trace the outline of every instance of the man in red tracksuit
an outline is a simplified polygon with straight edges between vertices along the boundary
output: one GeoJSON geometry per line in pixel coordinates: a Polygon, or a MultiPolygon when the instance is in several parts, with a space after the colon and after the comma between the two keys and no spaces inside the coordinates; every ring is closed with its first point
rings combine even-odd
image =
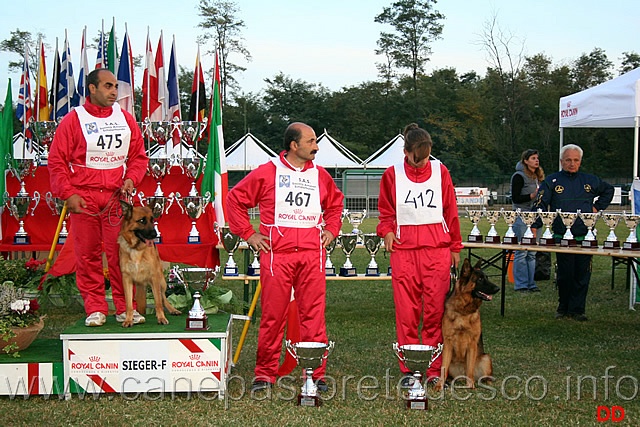
{"type": "MultiPolygon", "coordinates": [[[[281,350],[287,309],[293,287],[299,312],[301,342],[327,342],[325,315],[326,279],[324,269],[326,253],[324,249],[339,233],[341,226],[341,214],[343,207],[343,196],[326,170],[313,162],[318,149],[315,131],[304,123],[292,123],[287,127],[284,137],[284,149],[280,155],[251,172],[230,191],[227,198],[227,205],[230,230],[241,237],[256,250],[262,251],[260,277],[262,287],[261,304],[262,314],[259,329],[255,379],[251,391],[269,388],[275,382],[281,350]],[[260,232],[255,232],[249,220],[248,209],[260,205],[260,232]]],[[[312,374],[320,391],[326,391],[327,387],[324,381],[325,363],[312,374]]]]}
{"type": "MultiPolygon", "coordinates": [[[[87,75],[87,83],[90,93],[86,103],[67,114],[57,128],[48,160],[52,192],[65,200],[72,219],[72,235],[76,260],[76,279],[88,316],[85,321],[85,326],[100,326],[105,324],[108,307],[105,297],[102,257],[103,246],[107,259],[113,298],[116,309],[116,320],[123,322],[125,315],[125,305],[119,261],[117,238],[120,229],[119,200],[121,194],[131,194],[135,186],[141,182],[146,172],[148,162],[141,133],[135,119],[115,102],[117,98],[117,81],[113,73],[105,69],[96,69],[87,75]]],[[[144,317],[134,311],[134,323],[144,323],[144,317]]]]}
{"type": "MultiPolygon", "coordinates": [[[[390,253],[398,345],[419,344],[435,346],[443,342],[441,327],[446,296],[450,287],[450,268],[459,264],[462,243],[455,192],[449,172],[438,160],[429,160],[432,144],[430,135],[414,123],[405,127],[405,158],[402,164],[389,167],[384,173],[381,180],[378,207],[380,213],[377,234],[384,239],[385,247],[390,253]],[[422,319],[422,332],[417,330],[422,319]]],[[[438,357],[427,372],[428,382],[434,382],[440,370],[441,361],[438,357]]],[[[414,382],[404,364],[400,362],[400,369],[406,375],[402,380],[402,386],[407,387],[414,382]]]]}

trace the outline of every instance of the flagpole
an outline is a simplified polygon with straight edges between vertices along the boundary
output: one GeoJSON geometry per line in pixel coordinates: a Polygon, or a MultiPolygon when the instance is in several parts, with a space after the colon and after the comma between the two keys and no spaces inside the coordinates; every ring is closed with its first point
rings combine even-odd
{"type": "Polygon", "coordinates": [[[56,122],[57,116],[57,106],[58,102],[57,95],[59,83],[60,68],[56,67],[55,58],[57,55],[59,59],[59,50],[58,37],[56,37],[56,55],[54,55],[54,65],[53,70],[54,68],[53,76],[56,83],[56,87],[52,88],[53,94],[53,103],[52,107],[53,111],[53,115],[52,117],[54,122],[56,122]],[[57,70],[57,75],[55,74],[57,70]]]}
{"type": "Polygon", "coordinates": [[[29,74],[28,72],[29,68],[28,59],[29,48],[27,43],[25,43],[24,63],[23,72],[23,79],[24,83],[23,92],[23,115],[22,119],[23,129],[23,138],[22,157],[26,156],[27,138],[26,126],[27,116],[27,108],[28,110],[27,100],[30,95],[29,92],[29,83],[28,78],[29,74]]]}
{"type": "Polygon", "coordinates": [[[42,63],[41,65],[42,53],[42,40],[39,36],[38,43],[38,58],[37,79],[37,83],[36,87],[37,89],[35,97],[36,102],[36,106],[35,110],[36,114],[35,117],[35,121],[38,121],[40,117],[40,79],[41,69],[42,63]]]}
{"type": "Polygon", "coordinates": [[[196,73],[196,89],[195,112],[195,116],[193,120],[198,121],[199,119],[199,90],[200,86],[199,85],[200,81],[199,81],[201,65],[199,42],[198,44],[197,52],[196,73]]]}
{"type": "MultiPolygon", "coordinates": [[[[163,30],[161,30],[160,38],[160,42],[162,50],[162,61],[163,77],[161,82],[161,75],[157,75],[158,85],[162,84],[166,86],[166,82],[164,70],[165,70],[164,63],[164,54],[165,48],[164,50],[163,34],[163,30]]],[[[161,103],[161,116],[163,119],[166,118],[167,111],[166,104],[167,91],[165,90],[163,93],[164,97],[161,103]]],[[[156,54],[157,56],[157,51],[156,54]]]]}
{"type": "Polygon", "coordinates": [[[65,53],[67,61],[66,62],[66,75],[65,73],[67,92],[66,103],[67,107],[66,110],[68,114],[71,109],[71,94],[69,74],[69,68],[70,60],[68,40],[67,33],[67,29],[65,29],[65,53]]]}
{"type": "MultiPolygon", "coordinates": [[[[145,53],[147,71],[146,92],[147,95],[146,100],[146,108],[147,116],[150,116],[150,80],[151,76],[150,71],[149,57],[148,53],[151,46],[149,35],[149,25],[147,28],[147,44],[145,47],[146,52],[145,53]]],[[[141,117],[142,121],[144,122],[145,117],[141,117]]],[[[152,65],[155,67],[155,64],[152,65]]]]}

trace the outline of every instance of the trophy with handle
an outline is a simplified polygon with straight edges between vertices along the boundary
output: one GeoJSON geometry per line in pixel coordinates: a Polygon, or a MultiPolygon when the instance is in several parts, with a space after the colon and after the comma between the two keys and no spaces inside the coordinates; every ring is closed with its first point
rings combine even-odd
{"type": "Polygon", "coordinates": [[[205,290],[213,283],[219,270],[217,265],[215,269],[209,268],[203,268],[195,267],[183,268],[175,266],[172,270],[180,282],[186,287],[193,291],[192,295],[193,301],[193,305],[188,314],[186,321],[186,330],[209,330],[208,318],[206,313],[200,302],[201,294],[205,290]]]}
{"type": "Polygon", "coordinates": [[[297,361],[299,366],[304,370],[305,378],[305,382],[298,397],[298,405],[303,406],[316,407],[322,405],[318,395],[317,387],[312,378],[313,371],[321,366],[323,362],[330,354],[335,344],[330,340],[328,344],[320,342],[304,342],[292,343],[291,340],[286,340],[286,346],[287,350],[292,357],[297,361]]]}
{"type": "Polygon", "coordinates": [[[373,233],[364,234],[364,245],[366,249],[371,257],[371,259],[366,269],[365,276],[380,276],[379,268],[376,262],[375,257],[381,246],[382,240],[377,234],[373,233]]]}
{"type": "MultiPolygon", "coordinates": [[[[53,215],[60,216],[62,212],[64,205],[65,201],[59,198],[53,196],[50,191],[45,194],[45,202],[51,211],[53,215]]],[[[68,236],[68,231],[66,221],[69,215],[68,211],[67,211],[63,220],[61,230],[58,236],[57,244],[64,244],[68,236]]]]}
{"type": "Polygon", "coordinates": [[[566,228],[565,234],[563,236],[560,242],[560,246],[570,247],[577,246],[577,242],[571,231],[571,228],[575,222],[578,217],[578,213],[569,212],[565,212],[559,211],[558,214],[566,228]]]}
{"type": "Polygon", "coordinates": [[[536,239],[532,231],[531,227],[536,220],[538,216],[538,212],[523,211],[519,211],[518,213],[520,217],[526,226],[526,230],[521,240],[521,245],[536,245],[536,239]]]}
{"type": "Polygon", "coordinates": [[[20,181],[20,190],[18,191],[17,196],[28,196],[25,186],[25,178],[30,175],[34,178],[39,161],[39,156],[37,155],[33,158],[12,158],[10,154],[7,154],[7,160],[8,168],[14,177],[20,181]]]}
{"type": "Polygon", "coordinates": [[[353,265],[350,258],[351,254],[356,247],[357,243],[357,235],[352,233],[342,234],[342,233],[338,236],[340,243],[341,247],[346,257],[345,263],[340,269],[340,276],[345,277],[350,277],[357,276],[357,269],[353,265]]]}
{"type": "Polygon", "coordinates": [[[197,196],[198,192],[196,186],[196,182],[200,176],[202,172],[204,161],[192,148],[187,155],[190,156],[183,159],[183,168],[184,172],[191,180],[191,188],[189,192],[189,196],[197,196]]]}
{"type": "Polygon", "coordinates": [[[428,410],[428,401],[426,393],[421,381],[423,372],[426,372],[431,365],[440,355],[442,351],[443,345],[439,344],[435,347],[427,345],[413,344],[399,346],[398,343],[393,343],[393,349],[398,358],[404,364],[406,368],[412,372],[415,380],[408,393],[407,408],[411,409],[424,410],[428,410]]]}
{"type": "Polygon", "coordinates": [[[496,231],[495,226],[501,216],[501,212],[494,210],[490,211],[484,210],[483,214],[487,219],[490,225],[490,229],[485,238],[485,243],[500,243],[501,241],[500,237],[496,231]]]}
{"type": "Polygon", "coordinates": [[[541,219],[542,222],[545,227],[545,230],[540,240],[540,245],[545,246],[553,246],[556,244],[555,240],[551,231],[551,227],[556,217],[557,212],[542,211],[542,209],[538,209],[538,215],[541,219]]]}
{"type": "Polygon", "coordinates": [[[513,229],[513,226],[518,216],[518,212],[511,210],[504,210],[502,207],[501,213],[508,227],[507,231],[503,239],[503,244],[518,244],[518,239],[513,229]]]}
{"type": "Polygon", "coordinates": [[[254,246],[248,245],[251,250],[253,254],[253,260],[251,264],[247,267],[247,275],[250,276],[260,276],[260,259],[259,261],[260,253],[260,249],[257,250],[252,247],[254,246]]]}
{"type": "Polygon", "coordinates": [[[182,198],[182,202],[184,205],[185,210],[187,214],[192,220],[192,227],[189,234],[187,242],[190,243],[197,244],[201,243],[200,234],[196,226],[196,221],[201,215],[211,199],[211,193],[207,191],[204,196],[186,196],[182,198]]]}
{"type": "Polygon", "coordinates": [[[629,234],[625,241],[621,244],[623,249],[632,250],[636,250],[640,249],[640,245],[637,238],[636,233],[636,229],[640,220],[640,215],[631,215],[626,213],[626,211],[623,211],[622,216],[626,225],[629,230],[629,234]]]}
{"type": "Polygon", "coordinates": [[[481,219],[483,215],[483,210],[472,210],[466,209],[470,220],[472,222],[473,226],[471,231],[467,238],[468,242],[472,242],[481,243],[483,242],[483,237],[477,225],[481,219]]]}
{"type": "Polygon", "coordinates": [[[593,231],[598,218],[601,216],[600,212],[594,213],[586,213],[578,212],[578,215],[585,225],[587,227],[588,231],[584,239],[581,243],[581,247],[598,247],[598,242],[595,235],[593,231]]]}
{"type": "Polygon", "coordinates": [[[602,217],[605,223],[609,227],[610,231],[609,234],[604,242],[603,247],[606,249],[615,249],[620,248],[620,242],[617,236],[616,237],[615,229],[621,219],[621,215],[616,213],[609,213],[603,212],[602,217]]]}
{"type": "Polygon", "coordinates": [[[155,179],[157,183],[157,187],[155,191],[154,195],[159,197],[164,196],[161,186],[161,182],[164,177],[168,172],[169,165],[167,157],[161,157],[157,158],[149,158],[148,163],[148,168],[147,173],[155,179]]]}
{"type": "Polygon", "coordinates": [[[325,272],[325,276],[336,276],[336,270],[331,260],[331,254],[334,250],[338,239],[334,238],[325,248],[326,252],[325,272]]]}
{"type": "Polygon", "coordinates": [[[355,211],[345,210],[346,212],[344,214],[353,228],[352,229],[351,233],[357,236],[356,244],[363,244],[362,232],[359,228],[363,221],[366,216],[366,208],[361,211],[355,211]]]}
{"type": "Polygon", "coordinates": [[[41,147],[40,158],[40,164],[46,165],[49,153],[49,148],[53,140],[58,123],[55,121],[39,121],[32,123],[31,129],[33,129],[36,136],[41,147]]]}
{"type": "Polygon", "coordinates": [[[24,218],[28,216],[28,211],[32,200],[36,202],[32,209],[31,216],[33,216],[34,212],[40,201],[40,193],[35,190],[33,199],[29,194],[10,197],[8,192],[4,192],[4,203],[7,207],[10,213],[19,223],[19,228],[14,237],[14,245],[26,245],[30,244],[30,237],[24,228],[24,218]]]}
{"type": "Polygon", "coordinates": [[[153,195],[146,198],[143,192],[139,192],[138,195],[142,204],[147,206],[151,209],[154,221],[154,228],[156,232],[156,237],[153,242],[157,244],[162,244],[162,236],[158,226],[158,220],[162,215],[169,205],[169,199],[164,196],[153,195]]]}
{"type": "Polygon", "coordinates": [[[226,276],[238,276],[238,267],[233,257],[233,253],[238,247],[240,243],[240,236],[231,233],[229,226],[220,226],[216,222],[215,227],[219,240],[229,255],[227,262],[222,273],[226,276]]]}

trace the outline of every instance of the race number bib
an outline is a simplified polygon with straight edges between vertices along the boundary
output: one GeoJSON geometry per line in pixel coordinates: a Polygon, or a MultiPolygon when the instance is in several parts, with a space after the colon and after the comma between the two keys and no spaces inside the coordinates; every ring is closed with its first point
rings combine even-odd
{"type": "Polygon", "coordinates": [[[416,183],[410,180],[406,175],[404,167],[404,163],[394,166],[395,172],[396,196],[396,213],[398,225],[417,225],[441,223],[443,220],[442,192],[440,162],[434,159],[431,163],[432,172],[430,177],[427,181],[420,183],[416,183]]]}
{"type": "Polygon", "coordinates": [[[120,108],[119,104],[114,104],[112,113],[109,117],[101,118],[90,115],[85,108],[81,106],[76,108],[82,131],[87,144],[86,161],[86,167],[94,169],[114,169],[124,165],[128,154],[131,136],[131,132],[125,117],[120,108]]]}
{"type": "Polygon", "coordinates": [[[293,228],[308,228],[315,227],[320,223],[322,211],[320,201],[318,170],[316,167],[300,172],[292,170],[283,165],[279,158],[271,160],[276,165],[275,184],[275,225],[293,228]]]}

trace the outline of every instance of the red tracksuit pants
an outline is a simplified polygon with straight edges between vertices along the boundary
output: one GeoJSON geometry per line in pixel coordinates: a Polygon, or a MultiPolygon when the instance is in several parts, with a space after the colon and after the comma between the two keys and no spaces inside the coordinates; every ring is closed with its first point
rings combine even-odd
{"type": "Polygon", "coordinates": [[[118,198],[112,191],[88,190],[78,189],[77,193],[84,199],[87,205],[85,213],[71,214],[73,231],[72,235],[76,260],[76,279],[78,288],[83,299],[86,313],[101,312],[108,315],[108,305],[105,298],[105,290],[102,255],[103,247],[107,261],[113,299],[117,314],[124,312],[126,308],[123,290],[121,273],[119,265],[119,247],[117,241],[121,223],[118,213],[120,209],[118,198]],[[93,215],[101,213],[98,217],[93,215]]]}
{"type": "MultiPolygon", "coordinates": [[[[326,279],[324,269],[320,270],[320,266],[325,264],[325,251],[307,250],[298,252],[274,253],[272,261],[271,254],[263,253],[260,258],[261,268],[261,308],[262,312],[259,329],[255,374],[255,379],[275,383],[281,351],[288,305],[291,299],[291,291],[293,287],[300,321],[300,342],[320,342],[327,343],[325,316],[326,292],[326,279]]],[[[313,380],[324,378],[326,367],[326,360],[313,374],[313,380]]]]}
{"type": "MultiPolygon", "coordinates": [[[[444,313],[444,304],[450,285],[450,275],[451,253],[449,248],[422,248],[407,250],[398,249],[390,254],[390,265],[392,269],[392,284],[394,297],[396,320],[396,330],[398,345],[417,344],[429,345],[434,347],[443,342],[442,329],[442,320],[444,313]],[[418,326],[422,319],[422,329],[419,336],[418,326]]],[[[442,358],[438,357],[427,371],[427,378],[439,376],[442,358]]],[[[400,370],[404,373],[410,373],[401,361],[400,370]]]]}

